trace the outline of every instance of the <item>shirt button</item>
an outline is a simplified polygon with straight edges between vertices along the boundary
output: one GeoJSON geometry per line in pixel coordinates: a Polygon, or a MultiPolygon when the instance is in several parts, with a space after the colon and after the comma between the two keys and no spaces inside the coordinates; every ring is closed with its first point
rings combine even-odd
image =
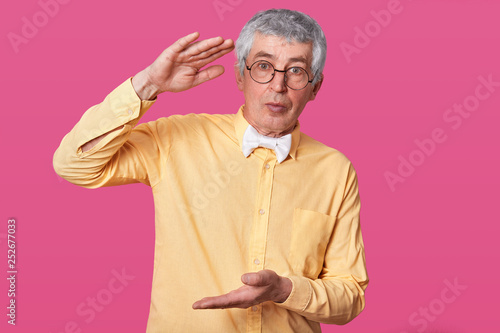
{"type": "Polygon", "coordinates": [[[254,262],[254,264],[259,265],[260,264],[260,260],[259,259],[255,259],[254,262]]]}
{"type": "Polygon", "coordinates": [[[269,163],[268,165],[267,163],[265,166],[266,169],[269,169],[270,167],[269,163]]]}
{"type": "Polygon", "coordinates": [[[133,113],[133,112],[130,108],[128,111],[129,116],[130,115],[134,114],[133,113]]]}
{"type": "Polygon", "coordinates": [[[252,311],[255,312],[258,310],[257,306],[252,306],[252,311]]]}
{"type": "Polygon", "coordinates": [[[259,212],[260,215],[262,215],[266,212],[265,211],[264,209],[260,209],[259,212]]]}

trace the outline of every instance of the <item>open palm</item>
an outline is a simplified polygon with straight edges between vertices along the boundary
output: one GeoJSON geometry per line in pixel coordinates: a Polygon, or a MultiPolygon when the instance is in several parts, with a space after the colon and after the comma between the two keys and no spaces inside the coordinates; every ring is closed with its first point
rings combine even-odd
{"type": "Polygon", "coordinates": [[[178,92],[186,90],[219,76],[224,72],[224,67],[220,65],[211,66],[201,70],[203,67],[233,50],[234,48],[234,42],[230,39],[224,39],[221,37],[217,37],[195,42],[199,35],[198,31],[189,35],[182,37],[169,47],[163,51],[157,59],[146,70],[149,82],[154,86],[159,94],[166,91],[173,92],[178,92]]]}

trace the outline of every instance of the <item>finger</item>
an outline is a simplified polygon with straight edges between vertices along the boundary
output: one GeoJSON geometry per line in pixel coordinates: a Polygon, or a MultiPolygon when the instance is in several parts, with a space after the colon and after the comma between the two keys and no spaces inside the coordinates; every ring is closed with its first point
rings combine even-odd
{"type": "Polygon", "coordinates": [[[207,50],[196,55],[191,57],[192,60],[204,60],[217,53],[223,51],[228,51],[224,54],[231,51],[234,49],[234,43],[231,39],[227,39],[229,40],[226,40],[221,44],[215,47],[213,47],[207,50]]]}
{"type": "Polygon", "coordinates": [[[193,304],[193,309],[208,309],[223,308],[228,307],[227,297],[227,293],[226,295],[222,295],[213,297],[206,297],[198,301],[193,304]]]}
{"type": "Polygon", "coordinates": [[[199,32],[194,32],[179,39],[171,46],[171,50],[178,53],[184,50],[185,49],[193,42],[199,37],[199,32]]]}
{"type": "Polygon", "coordinates": [[[213,297],[207,297],[200,300],[196,302],[192,305],[193,309],[215,309],[236,308],[244,308],[248,307],[248,300],[240,299],[237,294],[231,293],[213,297]]]}
{"type": "Polygon", "coordinates": [[[195,79],[193,83],[193,87],[205,82],[213,79],[223,74],[225,70],[223,66],[221,65],[215,65],[207,68],[197,73],[195,79]]]}
{"type": "Polygon", "coordinates": [[[226,49],[221,50],[214,54],[213,54],[207,58],[203,59],[201,59],[198,61],[194,63],[197,68],[202,68],[208,64],[216,60],[221,57],[230,52],[235,48],[233,46],[232,48],[226,49]]]}
{"type": "Polygon", "coordinates": [[[223,38],[219,36],[220,37],[216,37],[197,42],[190,45],[186,50],[188,56],[195,56],[201,53],[219,45],[223,43],[224,39],[223,38]]]}
{"type": "Polygon", "coordinates": [[[240,288],[233,290],[226,294],[218,296],[210,297],[206,297],[194,303],[193,306],[194,309],[214,309],[237,308],[247,308],[254,305],[258,304],[257,296],[254,289],[245,285],[240,288]]]}

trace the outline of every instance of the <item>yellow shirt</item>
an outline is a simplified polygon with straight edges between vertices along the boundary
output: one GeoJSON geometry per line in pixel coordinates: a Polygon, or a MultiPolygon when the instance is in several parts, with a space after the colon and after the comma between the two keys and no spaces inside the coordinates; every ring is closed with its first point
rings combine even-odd
{"type": "Polygon", "coordinates": [[[301,132],[298,124],[292,134],[292,146],[288,157],[278,165],[274,151],[259,147],[245,159],[241,148],[242,138],[248,124],[243,116],[244,106],[236,114],[214,115],[204,114],[176,115],[136,126],[140,118],[155,101],[140,101],[129,79],[109,94],[103,102],[89,109],[74,128],[64,138],[54,156],[54,168],[60,176],[77,185],[92,188],[142,182],[152,188],[155,207],[155,247],[151,302],[147,332],[321,332],[320,323],[344,324],[359,314],[365,306],[364,292],[368,283],[359,217],[360,206],[356,174],[351,164],[343,154],[316,141],[301,132]],[[192,310],[192,304],[203,297],[220,295],[240,287],[242,273],[270,269],[291,279],[294,288],[284,303],[266,302],[248,309],[192,310]],[[89,151],[82,153],[81,146],[92,139],[122,125],[122,129],[111,133],[89,151]]]}

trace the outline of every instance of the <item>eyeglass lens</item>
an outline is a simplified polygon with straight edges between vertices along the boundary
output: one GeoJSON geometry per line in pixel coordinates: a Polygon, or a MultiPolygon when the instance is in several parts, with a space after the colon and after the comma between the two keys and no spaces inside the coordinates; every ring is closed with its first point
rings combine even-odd
{"type": "MultiPolygon", "coordinates": [[[[275,70],[272,64],[266,61],[262,60],[256,62],[251,66],[250,71],[251,76],[256,82],[261,83],[266,83],[272,80],[275,74],[275,70]]],[[[307,72],[303,68],[299,67],[292,67],[287,69],[285,73],[285,81],[286,85],[293,89],[300,89],[304,88],[307,84],[309,80],[307,72]]]]}

